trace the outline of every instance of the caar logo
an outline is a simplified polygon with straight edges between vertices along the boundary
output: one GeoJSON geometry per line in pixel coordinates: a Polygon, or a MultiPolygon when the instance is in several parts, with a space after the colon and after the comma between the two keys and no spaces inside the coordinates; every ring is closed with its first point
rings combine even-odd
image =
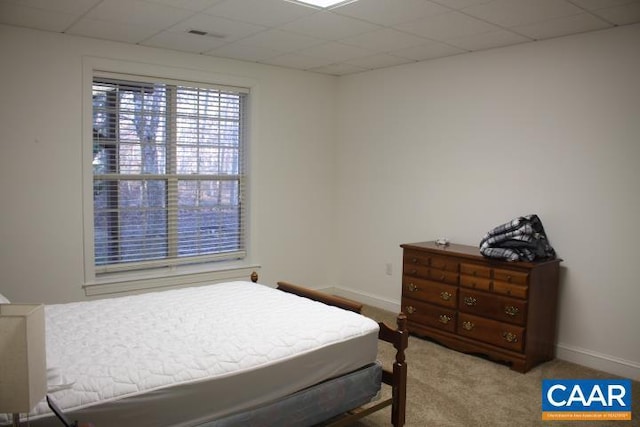
{"type": "Polygon", "coordinates": [[[543,380],[542,389],[542,420],[631,420],[631,380],[627,379],[615,380],[611,379],[605,380],[577,380],[564,379],[560,380],[543,380]]]}

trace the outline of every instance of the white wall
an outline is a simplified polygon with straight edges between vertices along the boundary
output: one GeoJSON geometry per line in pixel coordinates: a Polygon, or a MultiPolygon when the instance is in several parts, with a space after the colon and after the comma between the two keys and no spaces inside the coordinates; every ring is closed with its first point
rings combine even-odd
{"type": "Polygon", "coordinates": [[[338,165],[338,222],[335,259],[338,264],[337,282],[346,294],[366,296],[382,305],[399,304],[401,291],[401,243],[447,237],[453,242],[476,245],[487,230],[516,216],[538,213],[562,262],[558,355],[570,359],[640,378],[640,309],[640,278],[638,271],[640,232],[640,92],[640,26],[635,26],[453,57],[343,77],[339,80],[338,165]],[[393,275],[385,275],[385,263],[392,263],[393,275]]]}
{"type": "Polygon", "coordinates": [[[310,283],[327,283],[328,277],[329,249],[332,237],[330,225],[333,192],[335,77],[202,56],[9,27],[0,25],[0,201],[0,292],[15,301],[63,302],[84,299],[82,183],[82,85],[83,59],[87,56],[181,68],[248,80],[255,84],[252,100],[250,155],[251,168],[250,191],[251,262],[262,265],[261,281],[272,284],[277,280],[306,281],[310,283]]]}

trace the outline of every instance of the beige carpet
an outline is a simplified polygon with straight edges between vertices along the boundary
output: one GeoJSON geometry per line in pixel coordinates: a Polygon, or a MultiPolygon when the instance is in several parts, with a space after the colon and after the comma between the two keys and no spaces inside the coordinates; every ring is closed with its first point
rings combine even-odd
{"type": "MultiPolygon", "coordinates": [[[[524,374],[512,371],[507,366],[489,361],[477,356],[463,354],[411,335],[407,352],[408,374],[407,426],[412,427],[432,426],[436,427],[499,426],[570,426],[574,427],[629,426],[640,426],[640,383],[636,381],[632,384],[633,398],[632,421],[589,422],[541,421],[541,390],[542,378],[610,378],[614,376],[560,360],[554,360],[538,366],[524,374]]],[[[389,426],[390,409],[386,408],[358,422],[355,426],[389,426]]],[[[365,306],[363,313],[379,321],[384,321],[395,326],[394,314],[365,306]]],[[[393,347],[381,342],[378,357],[389,367],[395,355],[393,347]]],[[[384,387],[383,396],[390,395],[389,387],[384,387]]]]}

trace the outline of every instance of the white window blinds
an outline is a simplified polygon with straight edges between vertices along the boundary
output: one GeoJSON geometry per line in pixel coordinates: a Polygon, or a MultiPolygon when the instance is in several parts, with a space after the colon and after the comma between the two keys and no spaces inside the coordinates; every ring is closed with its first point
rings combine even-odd
{"type": "Polygon", "coordinates": [[[218,88],[166,81],[142,81],[95,76],[93,80],[93,175],[94,249],[96,273],[221,260],[237,259],[245,257],[245,225],[246,207],[244,202],[245,182],[244,160],[245,110],[247,91],[230,88],[218,88]]]}

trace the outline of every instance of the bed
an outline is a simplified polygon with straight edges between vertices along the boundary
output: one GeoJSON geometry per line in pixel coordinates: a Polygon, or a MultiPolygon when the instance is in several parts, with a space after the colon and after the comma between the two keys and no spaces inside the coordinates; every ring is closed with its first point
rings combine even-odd
{"type": "MultiPolygon", "coordinates": [[[[354,302],[283,282],[278,283],[278,290],[257,283],[255,274],[251,282],[239,281],[93,301],[45,306],[47,361],[49,394],[70,418],[102,426],[198,426],[209,427],[261,425],[284,426],[347,425],[375,411],[391,405],[390,425],[403,426],[406,401],[406,364],[403,355],[407,345],[406,317],[398,316],[398,328],[393,329],[358,314],[362,306],[354,302]],[[398,352],[391,371],[376,362],[378,338],[392,343],[398,352]],[[376,399],[382,383],[392,386],[392,398],[380,401],[376,399]]],[[[32,427],[60,426],[43,400],[28,417],[32,427]]],[[[10,424],[7,416],[0,418],[0,425],[10,424]]]]}

